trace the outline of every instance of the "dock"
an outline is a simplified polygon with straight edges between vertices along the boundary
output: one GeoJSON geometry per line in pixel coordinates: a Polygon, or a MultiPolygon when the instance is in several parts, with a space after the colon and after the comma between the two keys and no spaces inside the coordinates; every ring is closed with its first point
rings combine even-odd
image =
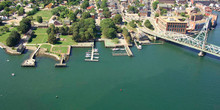
{"type": "Polygon", "coordinates": [[[129,57],[133,56],[133,54],[128,45],[124,45],[126,51],[128,56],[131,56],[129,57]]]}
{"type": "Polygon", "coordinates": [[[142,49],[141,45],[138,45],[136,40],[134,40],[135,45],[139,51],[140,50],[142,49]]]}
{"type": "Polygon", "coordinates": [[[36,60],[34,59],[37,52],[39,51],[40,47],[40,46],[36,49],[38,50],[36,50],[31,54],[30,58],[24,61],[21,65],[23,67],[35,67],[36,65],[36,60]]]}
{"type": "Polygon", "coordinates": [[[65,62],[64,64],[65,58],[63,54],[62,57],[60,61],[60,63],[56,63],[55,66],[56,67],[66,67],[67,66],[65,62]]]}
{"type": "Polygon", "coordinates": [[[99,51],[95,49],[94,46],[92,46],[91,55],[90,59],[85,59],[85,61],[90,62],[98,62],[99,60],[98,59],[94,59],[94,55],[99,55],[99,53],[96,53],[99,51]]]}

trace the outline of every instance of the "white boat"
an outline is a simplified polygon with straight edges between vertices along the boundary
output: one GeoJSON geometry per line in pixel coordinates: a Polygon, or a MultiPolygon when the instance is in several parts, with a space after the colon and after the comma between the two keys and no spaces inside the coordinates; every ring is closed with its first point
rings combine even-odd
{"type": "Polygon", "coordinates": [[[94,52],[98,52],[98,48],[97,50],[95,47],[94,52]]]}
{"type": "Polygon", "coordinates": [[[86,52],[86,54],[91,54],[91,52],[86,52]]]}
{"type": "Polygon", "coordinates": [[[1,45],[0,48],[3,48],[1,45]]]}
{"type": "Polygon", "coordinates": [[[15,74],[13,73],[10,75],[15,76],[15,74]]]}
{"type": "Polygon", "coordinates": [[[140,49],[142,49],[142,46],[140,45],[137,47],[140,49]]]}
{"type": "Polygon", "coordinates": [[[91,56],[91,54],[87,53],[86,52],[86,57],[87,55],[91,56]]]}
{"type": "Polygon", "coordinates": [[[99,53],[94,53],[94,55],[99,55],[99,53]]]}
{"type": "Polygon", "coordinates": [[[119,49],[122,50],[126,50],[123,48],[119,49]]]}
{"type": "Polygon", "coordinates": [[[119,50],[119,48],[114,48],[111,50],[115,51],[119,50]]]}
{"type": "Polygon", "coordinates": [[[92,56],[87,56],[87,55],[84,57],[89,58],[92,56]]]}
{"type": "Polygon", "coordinates": [[[99,59],[99,57],[94,57],[95,59],[99,59]]]}
{"type": "Polygon", "coordinates": [[[8,62],[11,60],[6,60],[8,62]]]}

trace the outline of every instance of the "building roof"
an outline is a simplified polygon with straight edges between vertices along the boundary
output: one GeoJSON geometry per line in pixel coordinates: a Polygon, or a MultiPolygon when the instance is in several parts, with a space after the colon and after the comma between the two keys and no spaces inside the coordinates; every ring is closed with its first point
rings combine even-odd
{"type": "Polygon", "coordinates": [[[188,23],[186,21],[182,21],[182,19],[181,21],[182,17],[169,17],[165,16],[161,16],[158,18],[166,22],[171,23],[188,23]]]}
{"type": "Polygon", "coordinates": [[[89,10],[90,10],[96,7],[92,6],[90,6],[86,8],[89,10]]]}
{"type": "Polygon", "coordinates": [[[172,5],[168,4],[158,4],[159,7],[166,8],[172,8],[172,5]]]}

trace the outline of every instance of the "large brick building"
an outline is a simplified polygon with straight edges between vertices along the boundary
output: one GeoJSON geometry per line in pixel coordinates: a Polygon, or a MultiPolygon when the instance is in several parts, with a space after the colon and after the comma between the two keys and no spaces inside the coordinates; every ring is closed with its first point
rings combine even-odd
{"type": "Polygon", "coordinates": [[[176,32],[184,34],[186,33],[187,23],[188,22],[185,22],[182,18],[174,17],[161,16],[159,17],[158,17],[156,21],[159,26],[158,27],[163,31],[169,31],[176,32]]]}

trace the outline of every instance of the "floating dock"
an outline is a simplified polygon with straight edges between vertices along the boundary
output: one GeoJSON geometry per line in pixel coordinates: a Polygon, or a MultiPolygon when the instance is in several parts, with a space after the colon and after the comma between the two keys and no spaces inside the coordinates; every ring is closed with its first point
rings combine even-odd
{"type": "Polygon", "coordinates": [[[98,49],[95,49],[93,45],[92,47],[90,59],[85,59],[85,61],[94,62],[98,62],[100,60],[96,59],[95,59],[94,55],[98,55],[100,54],[96,52],[98,52],[98,49]]]}

